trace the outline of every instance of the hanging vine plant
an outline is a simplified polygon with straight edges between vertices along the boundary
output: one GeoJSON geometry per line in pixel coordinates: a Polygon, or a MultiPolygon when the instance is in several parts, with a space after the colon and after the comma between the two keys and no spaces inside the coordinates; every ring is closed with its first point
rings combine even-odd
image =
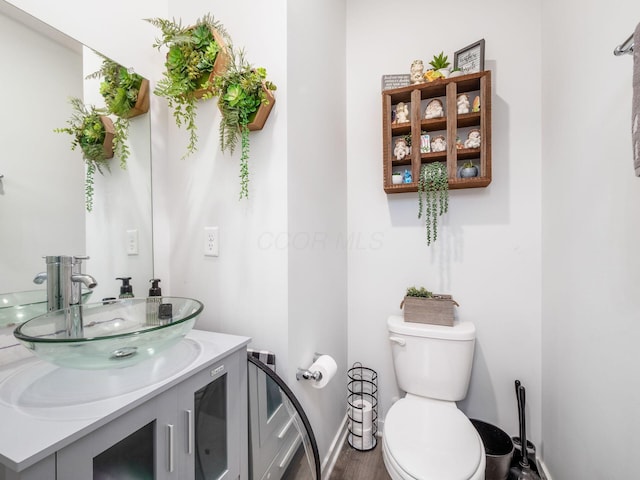
{"type": "Polygon", "coordinates": [[[66,133],[72,136],[71,147],[72,151],[80,146],[86,165],[85,190],[86,209],[91,213],[93,205],[93,179],[96,171],[103,175],[105,170],[110,171],[109,161],[115,154],[119,156],[121,169],[126,169],[126,160],[129,154],[125,141],[108,116],[108,110],[85,105],[81,99],[73,97],[69,99],[73,111],[66,127],[54,129],[56,133],[66,133]]]}
{"type": "Polygon", "coordinates": [[[249,171],[248,163],[249,155],[249,131],[261,129],[275,101],[272,91],[276,90],[276,86],[271,82],[266,80],[267,74],[265,68],[254,68],[246,61],[243,50],[237,52],[230,48],[230,55],[231,61],[226,71],[214,77],[212,93],[219,98],[218,105],[222,115],[219,130],[219,140],[222,151],[228,150],[233,153],[239,141],[241,142],[240,175],[240,199],[248,197],[249,171]]]}
{"type": "Polygon", "coordinates": [[[221,23],[215,20],[210,13],[197,20],[194,26],[183,27],[180,21],[155,18],[145,20],[161,30],[162,36],[156,40],[153,46],[159,50],[164,46],[168,48],[163,76],[154,89],[154,94],[167,99],[169,108],[173,110],[173,116],[178,127],[184,126],[189,133],[189,141],[184,159],[197,150],[198,135],[195,121],[197,112],[196,100],[200,98],[212,98],[213,77],[225,71],[228,60],[226,45],[230,43],[229,37],[221,23]]]}
{"type": "Polygon", "coordinates": [[[433,162],[422,166],[418,183],[418,195],[419,205],[418,218],[425,217],[426,229],[427,245],[430,245],[437,240],[438,230],[438,217],[442,215],[448,211],[448,200],[449,196],[448,183],[448,174],[446,164],[442,162],[433,162]]]}

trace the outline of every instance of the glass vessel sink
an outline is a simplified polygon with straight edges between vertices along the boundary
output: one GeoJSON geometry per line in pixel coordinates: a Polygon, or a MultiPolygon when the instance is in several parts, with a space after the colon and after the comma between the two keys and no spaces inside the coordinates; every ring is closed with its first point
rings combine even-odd
{"type": "MultiPolygon", "coordinates": [[[[5,293],[0,295],[0,328],[15,326],[20,324],[27,320],[47,312],[47,292],[44,288],[40,290],[35,290],[5,293]]],[[[92,290],[87,289],[82,291],[82,303],[86,303],[88,299],[92,294],[92,290]]]]}
{"type": "Polygon", "coordinates": [[[155,304],[149,303],[146,298],[133,298],[81,305],[51,312],[31,319],[16,328],[14,335],[22,344],[44,360],[61,366],[82,369],[96,369],[117,368],[138,363],[177,343],[191,330],[204,305],[195,299],[175,297],[151,297],[160,301],[155,304]]]}

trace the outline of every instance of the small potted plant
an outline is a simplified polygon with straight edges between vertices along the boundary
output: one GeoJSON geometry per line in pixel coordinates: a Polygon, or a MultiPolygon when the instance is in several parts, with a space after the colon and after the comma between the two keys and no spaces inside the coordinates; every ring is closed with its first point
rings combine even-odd
{"type": "Polygon", "coordinates": [[[448,174],[446,164],[442,162],[432,162],[422,166],[418,183],[418,199],[419,203],[418,218],[425,217],[427,245],[431,245],[431,243],[436,241],[438,232],[438,217],[442,215],[448,211],[448,174]]]}
{"type": "Polygon", "coordinates": [[[265,68],[255,68],[246,61],[242,50],[236,52],[230,47],[230,56],[231,60],[227,69],[224,73],[216,76],[213,81],[213,95],[218,96],[218,106],[222,115],[219,130],[219,140],[222,151],[228,150],[233,153],[239,141],[241,142],[240,175],[241,182],[240,199],[248,197],[249,171],[248,167],[249,149],[249,132],[262,129],[275,102],[275,98],[272,93],[277,87],[271,82],[266,80],[267,74],[265,68]]]}
{"type": "Polygon", "coordinates": [[[72,136],[71,149],[74,150],[80,146],[86,165],[85,189],[86,197],[86,209],[91,213],[93,204],[93,178],[96,171],[103,175],[105,169],[110,172],[108,160],[114,157],[114,153],[119,156],[121,169],[126,169],[126,161],[129,153],[124,140],[115,129],[112,121],[107,115],[106,109],[99,109],[93,106],[86,106],[81,99],[73,97],[69,101],[73,110],[72,117],[67,121],[68,127],[54,129],[58,133],[67,133],[72,136]]]}
{"type": "Polygon", "coordinates": [[[463,164],[463,165],[460,169],[460,170],[459,174],[461,178],[468,178],[477,177],[478,175],[478,170],[477,166],[474,165],[472,161],[468,161],[463,164]]]}
{"type": "Polygon", "coordinates": [[[423,287],[417,288],[415,286],[408,288],[405,296],[400,305],[404,310],[404,319],[406,322],[423,323],[447,326],[453,326],[454,320],[454,305],[459,306],[457,302],[453,299],[451,295],[435,294],[427,290],[423,287]]]}
{"type": "Polygon", "coordinates": [[[196,120],[196,99],[212,97],[213,78],[225,71],[228,62],[227,47],[229,37],[221,23],[215,20],[210,13],[195,22],[193,26],[183,27],[180,21],[155,18],[145,20],[162,30],[162,37],[157,38],[153,46],[160,50],[163,46],[168,48],[163,76],[154,89],[154,94],[167,99],[169,108],[173,110],[173,116],[178,127],[185,126],[189,134],[189,141],[184,159],[196,150],[198,138],[196,120]]]}
{"type": "Polygon", "coordinates": [[[402,184],[403,182],[403,172],[398,171],[394,171],[392,174],[392,184],[396,185],[398,184],[402,184]]]}
{"type": "Polygon", "coordinates": [[[425,74],[426,81],[432,81],[438,78],[449,78],[450,73],[448,57],[442,52],[438,55],[434,55],[433,59],[429,63],[433,69],[427,71],[425,74]]]}

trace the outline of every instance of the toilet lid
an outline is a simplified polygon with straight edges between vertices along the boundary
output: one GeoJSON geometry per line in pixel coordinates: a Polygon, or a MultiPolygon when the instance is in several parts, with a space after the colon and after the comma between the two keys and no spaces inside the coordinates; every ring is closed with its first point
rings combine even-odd
{"type": "Polygon", "coordinates": [[[412,478],[423,480],[468,480],[477,470],[481,462],[482,449],[479,437],[471,422],[453,403],[438,401],[416,397],[405,397],[394,404],[386,415],[384,426],[384,436],[388,451],[398,465],[412,478]]]}

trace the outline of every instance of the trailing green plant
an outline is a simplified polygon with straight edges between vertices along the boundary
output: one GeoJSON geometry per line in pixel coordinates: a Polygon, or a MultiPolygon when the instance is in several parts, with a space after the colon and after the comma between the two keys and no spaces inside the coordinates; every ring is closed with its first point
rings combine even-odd
{"type": "MultiPolygon", "coordinates": [[[[85,105],[80,98],[73,97],[68,100],[72,107],[72,114],[67,123],[67,127],[53,129],[58,133],[66,133],[72,136],[71,149],[75,150],[78,146],[81,149],[86,166],[85,189],[86,209],[90,212],[93,206],[93,178],[96,171],[104,175],[104,170],[111,171],[108,161],[112,156],[106,152],[103,145],[107,134],[102,118],[108,114],[108,110],[85,105]]],[[[126,161],[129,152],[121,133],[114,124],[113,152],[120,157],[120,167],[126,170],[126,161]]]]}
{"type": "Polygon", "coordinates": [[[442,68],[447,68],[450,64],[448,61],[448,56],[444,55],[443,51],[438,55],[434,55],[433,59],[428,63],[433,67],[434,70],[438,70],[442,68]]]}
{"type": "MultiPolygon", "coordinates": [[[[197,112],[196,101],[198,97],[196,92],[203,89],[207,90],[212,87],[210,76],[214,68],[214,64],[224,46],[218,43],[214,37],[213,30],[217,31],[226,42],[229,38],[222,24],[214,19],[210,13],[196,21],[194,26],[183,27],[180,21],[155,18],[145,20],[161,30],[162,36],[156,39],[153,47],[159,50],[164,46],[168,48],[163,77],[156,85],[153,93],[167,99],[169,108],[173,110],[173,116],[178,127],[184,126],[190,135],[185,158],[197,150],[198,135],[195,121],[197,112]]],[[[213,95],[206,91],[201,98],[209,98],[213,95]]]]}
{"type": "Polygon", "coordinates": [[[267,74],[265,68],[255,68],[246,61],[243,50],[237,51],[230,47],[230,63],[226,71],[214,78],[212,93],[219,98],[218,103],[222,116],[219,129],[219,140],[222,151],[228,150],[233,153],[240,139],[241,145],[241,159],[240,178],[241,182],[240,199],[248,197],[249,170],[248,166],[249,150],[249,124],[255,116],[260,106],[269,102],[265,89],[270,90],[276,90],[276,86],[271,82],[266,80],[267,74]]]}
{"type": "Polygon", "coordinates": [[[432,162],[422,166],[418,182],[418,195],[419,205],[418,218],[425,216],[427,243],[429,245],[437,240],[438,230],[438,217],[442,215],[448,211],[448,174],[446,164],[442,162],[432,162]]]}
{"type": "Polygon", "coordinates": [[[415,286],[407,288],[406,296],[413,297],[429,298],[433,298],[433,293],[427,290],[423,287],[417,288],[415,286]]]}

